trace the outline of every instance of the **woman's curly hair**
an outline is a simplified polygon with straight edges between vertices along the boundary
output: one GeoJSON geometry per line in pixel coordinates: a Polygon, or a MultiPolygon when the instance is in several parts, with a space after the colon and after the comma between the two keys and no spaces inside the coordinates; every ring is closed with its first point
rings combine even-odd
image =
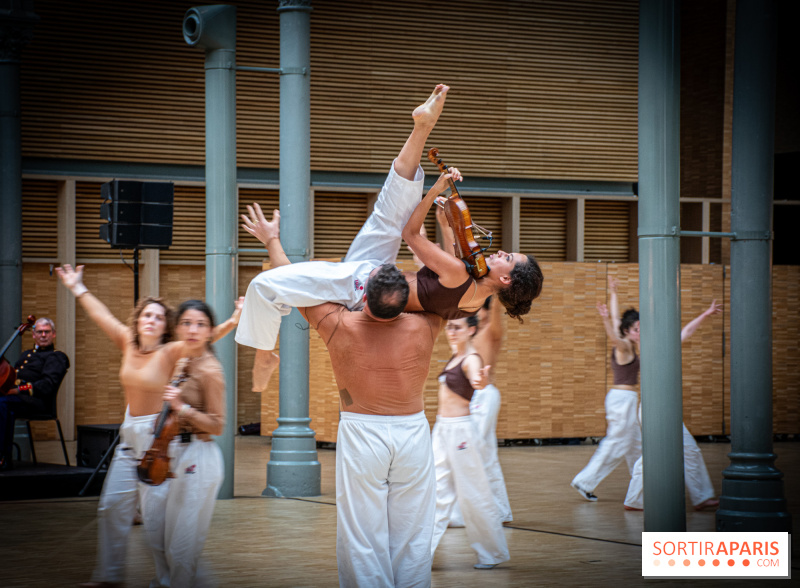
{"type": "Polygon", "coordinates": [[[509,316],[518,319],[520,323],[524,322],[521,316],[527,314],[531,308],[532,301],[540,295],[543,282],[543,276],[540,266],[533,256],[527,255],[527,261],[517,263],[510,273],[511,283],[504,288],[497,292],[497,298],[506,309],[509,316]]]}
{"type": "Polygon", "coordinates": [[[132,331],[133,341],[137,349],[140,347],[138,329],[138,320],[144,309],[150,304],[156,303],[164,308],[166,321],[165,330],[162,336],[161,343],[163,344],[172,340],[175,320],[175,311],[161,298],[148,296],[140,299],[130,315],[128,322],[132,331]]]}

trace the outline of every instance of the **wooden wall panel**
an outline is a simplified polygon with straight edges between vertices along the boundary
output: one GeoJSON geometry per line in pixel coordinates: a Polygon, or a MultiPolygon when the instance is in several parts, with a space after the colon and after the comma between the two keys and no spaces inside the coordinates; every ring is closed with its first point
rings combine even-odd
{"type": "Polygon", "coordinates": [[[534,256],[540,261],[566,261],[567,255],[567,200],[543,200],[526,198],[520,201],[520,247],[521,251],[534,256]]]}
{"type": "Polygon", "coordinates": [[[629,236],[630,214],[630,204],[626,202],[592,201],[587,201],[585,207],[585,229],[584,260],[589,261],[616,262],[626,263],[630,260],[630,240],[629,236]]]}
{"type": "Polygon", "coordinates": [[[367,201],[367,195],[363,193],[349,193],[316,191],[314,195],[313,258],[344,258],[353,240],[357,235],[368,216],[367,201]]]}
{"type": "MultiPolygon", "coordinates": [[[[448,17],[463,43],[437,43],[435,55],[431,53],[431,6],[421,0],[399,2],[380,0],[348,6],[334,0],[315,0],[311,17],[311,165],[313,170],[384,172],[412,129],[411,110],[426,99],[436,83],[447,82],[453,90],[431,141],[472,176],[636,181],[637,175],[637,101],[638,3],[633,0],[610,0],[606,2],[548,0],[495,3],[465,0],[448,17]]],[[[181,33],[182,16],[194,1],[41,0],[35,3],[39,21],[34,39],[23,53],[21,76],[23,113],[23,156],[32,157],[202,165],[204,158],[204,55],[184,42],[181,33]]],[[[239,166],[278,169],[279,76],[241,71],[237,73],[237,158],[239,166]]],[[[279,18],[276,1],[238,0],[237,64],[276,67],[279,61],[279,18]]]]}
{"type": "Polygon", "coordinates": [[[58,182],[50,180],[39,180],[25,179],[22,183],[22,256],[28,258],[56,258],[58,254],[57,238],[58,234],[58,182]]]}
{"type": "Polygon", "coordinates": [[[773,297],[773,429],[779,433],[800,433],[800,266],[773,266],[773,297]]]}

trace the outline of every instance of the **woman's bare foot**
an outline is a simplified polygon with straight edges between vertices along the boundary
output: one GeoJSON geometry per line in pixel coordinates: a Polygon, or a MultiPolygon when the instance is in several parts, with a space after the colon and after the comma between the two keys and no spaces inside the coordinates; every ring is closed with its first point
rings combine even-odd
{"type": "Polygon", "coordinates": [[[274,370],[279,366],[279,356],[272,351],[257,349],[252,371],[252,390],[258,392],[262,392],[266,390],[274,370]]]}
{"type": "Polygon", "coordinates": [[[429,98],[423,104],[419,106],[413,111],[412,116],[416,125],[420,125],[427,126],[432,128],[436,123],[442,111],[449,87],[443,84],[438,84],[429,98]]]}

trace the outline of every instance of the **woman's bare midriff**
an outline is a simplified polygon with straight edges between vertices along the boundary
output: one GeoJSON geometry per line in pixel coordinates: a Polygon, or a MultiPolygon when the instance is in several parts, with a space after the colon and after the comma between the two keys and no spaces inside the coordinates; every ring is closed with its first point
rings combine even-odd
{"type": "Polygon", "coordinates": [[[470,415],[470,402],[452,391],[444,385],[440,385],[438,397],[439,404],[438,415],[444,417],[460,417],[470,415]]]}
{"type": "Polygon", "coordinates": [[[610,386],[615,389],[628,390],[636,392],[639,390],[638,386],[625,385],[617,384],[610,386]]]}

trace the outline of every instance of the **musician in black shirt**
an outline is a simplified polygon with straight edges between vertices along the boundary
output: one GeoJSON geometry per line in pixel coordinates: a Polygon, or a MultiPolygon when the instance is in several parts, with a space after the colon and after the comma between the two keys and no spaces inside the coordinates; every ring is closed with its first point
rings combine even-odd
{"type": "Polygon", "coordinates": [[[63,352],[53,349],[56,331],[54,322],[48,318],[39,318],[33,328],[34,347],[22,353],[15,365],[17,372],[15,383],[16,387],[9,390],[8,395],[0,398],[0,469],[7,469],[13,466],[11,462],[15,419],[43,413],[56,413],[56,399],[59,386],[70,365],[67,357],[63,352]]]}

